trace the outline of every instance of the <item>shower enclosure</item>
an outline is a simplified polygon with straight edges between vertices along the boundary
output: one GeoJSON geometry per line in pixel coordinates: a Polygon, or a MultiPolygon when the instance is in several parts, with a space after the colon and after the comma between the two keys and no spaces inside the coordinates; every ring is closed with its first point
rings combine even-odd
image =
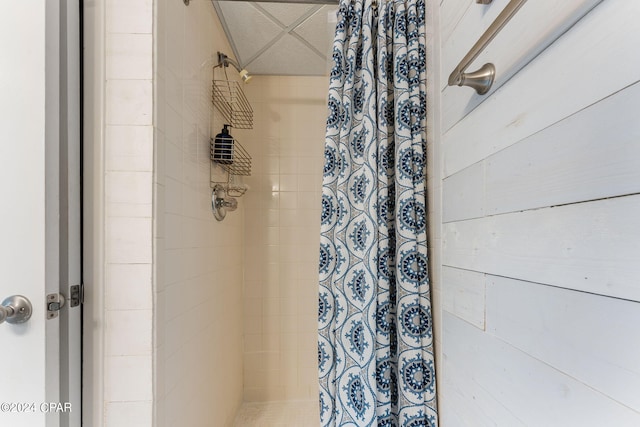
{"type": "Polygon", "coordinates": [[[88,296],[92,310],[93,333],[87,336],[92,375],[105,380],[91,385],[92,410],[84,413],[95,425],[142,426],[230,426],[243,402],[285,401],[310,402],[308,419],[317,408],[317,265],[322,156],[326,115],[327,77],[302,74],[326,74],[332,24],[327,5],[231,2],[244,9],[242,14],[225,16],[226,26],[243,29],[253,63],[235,54],[211,1],[145,0],[138,2],[112,0],[85,8],[85,68],[92,79],[85,84],[87,117],[95,118],[85,137],[94,142],[86,163],[96,197],[92,220],[98,249],[90,254],[94,263],[88,275],[96,286],[88,296]],[[212,67],[218,62],[217,52],[223,52],[254,74],[250,84],[243,87],[255,111],[254,130],[231,129],[231,134],[241,140],[252,157],[252,175],[244,179],[249,189],[223,221],[216,221],[211,210],[210,140],[224,125],[211,106],[212,67]],[[247,27],[230,20],[234,16],[254,16],[265,25],[247,27]]]}
{"type": "Polygon", "coordinates": [[[305,420],[318,419],[317,392],[317,272],[324,130],[326,117],[327,59],[333,23],[328,23],[330,8],[324,5],[193,1],[187,6],[176,0],[159,0],[158,9],[155,115],[154,123],[156,156],[154,218],[155,298],[158,303],[154,321],[156,326],[155,417],[159,426],[182,425],[211,425],[210,417],[216,413],[215,425],[232,426],[237,411],[245,404],[240,425],[251,425],[246,417],[295,417],[294,408],[304,408],[305,420]],[[236,182],[249,188],[238,200],[238,209],[227,213],[220,222],[212,214],[210,178],[224,173],[217,163],[210,172],[210,141],[227,123],[211,102],[212,79],[237,79],[253,111],[253,129],[227,128],[251,156],[251,174],[236,182]],[[249,84],[243,84],[233,68],[246,69],[253,75],[249,84]],[[219,51],[238,64],[213,69],[219,61],[219,51]],[[242,31],[229,39],[224,29],[242,31]],[[243,25],[240,18],[254,19],[257,24],[243,25]],[[184,421],[185,407],[192,408],[184,421]]]}

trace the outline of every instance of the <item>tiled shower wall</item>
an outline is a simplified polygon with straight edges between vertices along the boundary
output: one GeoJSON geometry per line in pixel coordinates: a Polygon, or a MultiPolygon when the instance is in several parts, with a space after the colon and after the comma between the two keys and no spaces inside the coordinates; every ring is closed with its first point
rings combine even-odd
{"type": "Polygon", "coordinates": [[[236,136],[247,147],[253,158],[253,175],[244,180],[251,188],[240,204],[245,204],[244,361],[244,401],[255,401],[317,399],[317,277],[324,136],[326,116],[327,77],[256,76],[244,89],[255,110],[255,125],[252,131],[237,132],[236,136]]]}
{"type": "Polygon", "coordinates": [[[237,133],[254,157],[254,174],[245,180],[252,188],[240,202],[240,207],[219,224],[212,217],[210,207],[208,144],[210,131],[217,132],[222,124],[209,105],[211,68],[216,50],[231,53],[209,0],[192,0],[188,8],[180,0],[111,0],[106,3],[106,121],[105,136],[106,222],[106,291],[105,426],[124,426],[229,425],[242,399],[249,400],[316,399],[317,256],[324,124],[326,115],[326,78],[300,77],[256,77],[246,90],[255,109],[256,129],[237,133]]]}
{"type": "MultiPolygon", "coordinates": [[[[152,417],[152,231],[153,106],[152,87],[152,41],[153,17],[152,0],[140,0],[133,2],[121,0],[109,0],[104,5],[97,4],[86,7],[104,8],[104,33],[94,36],[100,40],[104,37],[104,70],[92,70],[99,76],[104,77],[104,230],[105,234],[104,263],[105,284],[104,299],[104,408],[95,408],[95,424],[110,427],[151,425],[152,417]]],[[[103,326],[98,315],[94,327],[103,326]]],[[[89,93],[91,89],[86,88],[85,96],[90,97],[89,93]]],[[[92,266],[96,270],[101,270],[101,266],[92,266]]],[[[90,12],[102,17],[101,12],[90,12]]],[[[98,183],[102,177],[93,177],[98,183]]],[[[92,150],[99,150],[96,143],[92,150]]]]}
{"type": "Polygon", "coordinates": [[[211,98],[212,66],[217,64],[217,50],[232,54],[210,0],[192,0],[187,8],[181,0],[156,0],[155,56],[155,159],[154,190],[155,354],[155,427],[176,426],[202,427],[230,425],[242,398],[242,327],[243,209],[228,214],[224,222],[217,222],[212,216],[209,161],[209,140],[212,126],[216,131],[220,125],[212,111],[211,98]]]}

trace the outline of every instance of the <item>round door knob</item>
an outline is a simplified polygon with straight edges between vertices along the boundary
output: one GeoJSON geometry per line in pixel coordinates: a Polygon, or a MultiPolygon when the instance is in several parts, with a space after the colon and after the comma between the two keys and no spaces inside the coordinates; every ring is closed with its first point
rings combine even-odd
{"type": "Polygon", "coordinates": [[[7,323],[14,324],[18,324],[23,323],[29,320],[32,314],[32,305],[28,299],[21,295],[15,295],[5,299],[0,307],[0,324],[6,321],[7,323]]]}

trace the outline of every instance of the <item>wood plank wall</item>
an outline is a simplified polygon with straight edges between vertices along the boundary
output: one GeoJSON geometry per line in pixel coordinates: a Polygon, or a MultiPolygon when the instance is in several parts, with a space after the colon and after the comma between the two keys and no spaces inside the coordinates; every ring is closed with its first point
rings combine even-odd
{"type": "Polygon", "coordinates": [[[441,427],[522,426],[549,427],[640,426],[640,33],[640,2],[627,0],[530,0],[470,68],[492,61],[498,68],[497,82],[487,96],[478,96],[472,89],[445,86],[450,72],[509,0],[494,0],[490,6],[477,5],[474,0],[433,0],[430,18],[436,33],[429,41],[434,63],[429,89],[436,112],[431,112],[430,142],[431,264],[433,282],[441,427]]]}

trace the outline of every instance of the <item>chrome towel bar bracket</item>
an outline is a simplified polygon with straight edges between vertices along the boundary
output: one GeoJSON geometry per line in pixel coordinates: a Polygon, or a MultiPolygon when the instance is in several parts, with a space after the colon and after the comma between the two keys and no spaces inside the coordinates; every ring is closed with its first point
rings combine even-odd
{"type": "Polygon", "coordinates": [[[448,83],[449,86],[468,86],[476,90],[479,95],[485,94],[490,90],[495,79],[495,66],[490,63],[485,64],[479,69],[473,72],[465,73],[467,68],[482,52],[486,47],[524,4],[528,0],[511,0],[500,14],[496,18],[460,62],[449,76],[448,83]]]}

